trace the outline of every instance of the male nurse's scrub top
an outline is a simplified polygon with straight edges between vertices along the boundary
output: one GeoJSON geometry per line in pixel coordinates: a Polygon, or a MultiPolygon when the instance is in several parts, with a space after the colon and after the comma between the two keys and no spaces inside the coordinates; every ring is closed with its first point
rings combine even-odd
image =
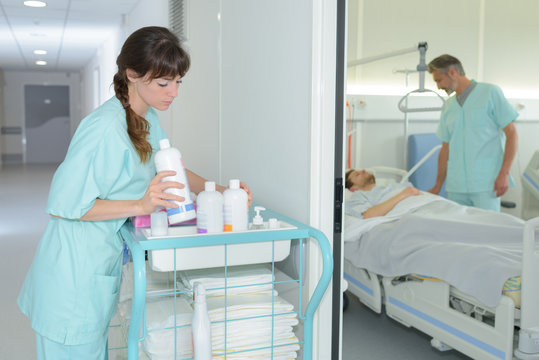
{"type": "Polygon", "coordinates": [[[470,193],[493,191],[494,185],[503,161],[505,141],[504,127],[517,118],[518,114],[505,98],[500,88],[494,85],[485,83],[476,83],[475,87],[470,93],[462,106],[457,101],[456,96],[452,96],[447,100],[441,115],[441,119],[436,135],[444,142],[449,143],[449,158],[447,168],[446,188],[447,192],[470,193]]]}
{"type": "MultiPolygon", "coordinates": [[[[82,217],[94,204],[96,199],[117,200],[137,200],[144,195],[149,183],[155,175],[153,157],[145,163],[141,162],[129,137],[127,131],[125,111],[118,99],[113,97],[83,120],[74,135],[64,161],[57,170],[52,181],[46,212],[57,217],[51,217],[39,244],[32,264],[19,295],[18,304],[23,313],[31,319],[31,325],[36,332],[54,341],[67,345],[78,345],[92,342],[103,336],[116,309],[118,300],[122,259],[123,244],[118,232],[126,218],[103,221],[84,221],[74,220],[82,217]]],[[[153,149],[158,149],[159,140],[166,137],[160,126],[155,110],[150,108],[145,116],[151,126],[148,139],[153,149]]]]}

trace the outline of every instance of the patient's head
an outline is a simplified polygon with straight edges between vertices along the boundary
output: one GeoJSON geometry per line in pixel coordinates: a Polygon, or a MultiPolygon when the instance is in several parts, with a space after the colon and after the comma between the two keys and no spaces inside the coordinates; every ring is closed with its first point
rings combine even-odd
{"type": "Polygon", "coordinates": [[[345,187],[351,191],[361,190],[365,191],[370,190],[376,185],[375,176],[371,173],[366,171],[365,169],[359,170],[350,169],[346,172],[345,181],[345,187]]]}

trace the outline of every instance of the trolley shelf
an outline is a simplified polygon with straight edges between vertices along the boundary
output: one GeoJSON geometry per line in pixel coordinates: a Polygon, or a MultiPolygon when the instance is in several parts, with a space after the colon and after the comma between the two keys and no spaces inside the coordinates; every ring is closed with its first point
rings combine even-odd
{"type": "MultiPolygon", "coordinates": [[[[320,248],[323,265],[322,273],[318,283],[303,314],[299,314],[303,322],[303,359],[312,359],[313,317],[328,286],[332,277],[333,263],[331,249],[327,238],[321,231],[270,210],[264,212],[266,218],[277,218],[280,222],[285,223],[284,227],[274,230],[258,230],[239,232],[227,232],[215,234],[203,234],[185,235],[174,237],[151,237],[146,229],[136,228],[130,223],[126,223],[121,229],[120,233],[132,253],[133,264],[134,286],[130,325],[128,335],[128,360],[138,360],[138,342],[143,340],[146,333],[143,325],[146,296],[146,278],[145,251],[172,249],[179,249],[208,246],[215,246],[224,245],[226,267],[226,253],[227,245],[266,242],[312,238],[316,240],[320,248]]],[[[176,254],[174,250],[174,269],[176,268],[176,254]]]]}

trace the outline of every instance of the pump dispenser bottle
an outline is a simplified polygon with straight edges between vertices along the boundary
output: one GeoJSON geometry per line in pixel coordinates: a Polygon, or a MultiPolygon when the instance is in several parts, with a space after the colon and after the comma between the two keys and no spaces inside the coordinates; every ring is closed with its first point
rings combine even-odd
{"type": "Polygon", "coordinates": [[[193,283],[194,308],[192,322],[192,333],[194,360],[211,360],[212,354],[211,331],[211,324],[208,313],[204,286],[198,282],[193,283]]]}
{"type": "Polygon", "coordinates": [[[163,139],[159,141],[160,149],[155,155],[154,159],[157,172],[168,170],[172,170],[176,172],[176,175],[167,177],[162,180],[163,182],[168,181],[174,181],[182,183],[186,186],[183,189],[171,188],[166,189],[165,192],[184,197],[184,202],[173,201],[178,205],[178,208],[167,208],[168,219],[170,224],[174,224],[190,220],[196,217],[196,212],[190,196],[189,186],[187,180],[180,151],[178,149],[171,147],[168,139],[163,139]]]}
{"type": "Polygon", "coordinates": [[[199,193],[197,200],[197,233],[215,233],[222,232],[224,227],[223,222],[223,195],[216,190],[215,182],[207,181],[205,184],[205,190],[199,193]]]}
{"type": "Polygon", "coordinates": [[[260,211],[265,210],[266,210],[264,207],[256,206],[254,208],[256,214],[253,218],[252,225],[251,223],[250,230],[256,230],[265,229],[264,222],[264,221],[261,215],[260,216],[260,211]]]}
{"type": "Polygon", "coordinates": [[[224,231],[234,232],[241,231],[246,231],[248,228],[248,195],[244,190],[240,188],[240,181],[237,179],[232,179],[229,183],[229,188],[224,191],[224,231]]]}

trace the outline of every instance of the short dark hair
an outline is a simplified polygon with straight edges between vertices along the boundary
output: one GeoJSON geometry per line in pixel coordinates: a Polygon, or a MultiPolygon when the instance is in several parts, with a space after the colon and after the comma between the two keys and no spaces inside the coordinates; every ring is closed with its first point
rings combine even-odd
{"type": "Polygon", "coordinates": [[[350,169],[346,172],[345,177],[345,187],[346,189],[350,189],[354,184],[352,182],[349,178],[351,174],[354,170],[355,169],[350,169]]]}
{"type": "Polygon", "coordinates": [[[465,74],[462,64],[457,58],[447,54],[444,54],[432,60],[428,65],[428,72],[431,73],[435,70],[441,73],[447,73],[451,67],[455,69],[460,75],[464,76],[465,74]]]}

